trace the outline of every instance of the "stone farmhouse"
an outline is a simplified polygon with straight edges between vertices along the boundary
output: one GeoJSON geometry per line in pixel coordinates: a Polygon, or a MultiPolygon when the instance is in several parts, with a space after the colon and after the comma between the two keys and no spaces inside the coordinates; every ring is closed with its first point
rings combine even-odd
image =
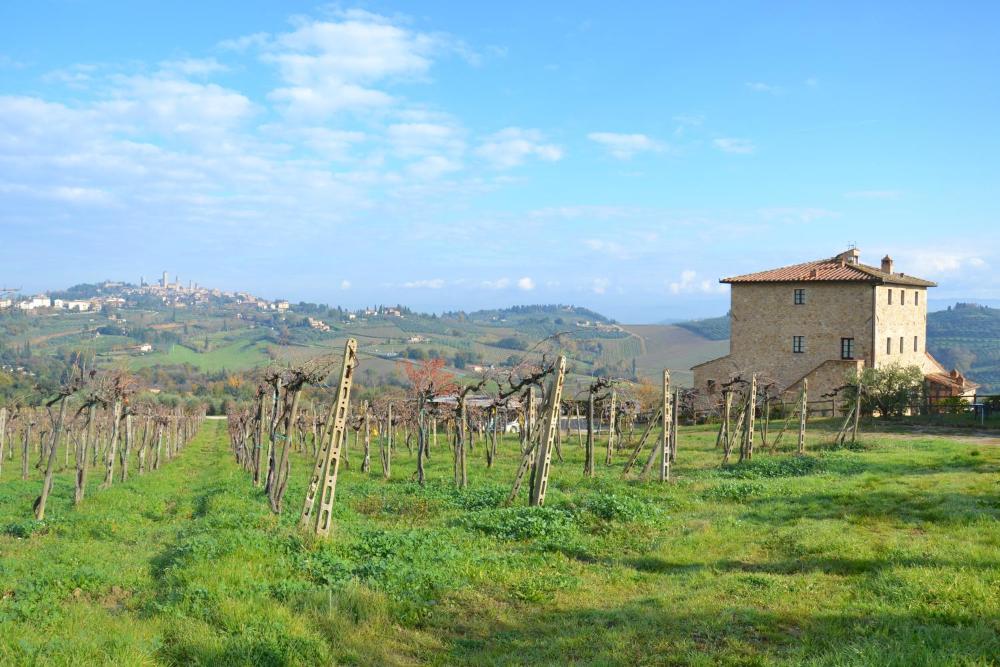
{"type": "Polygon", "coordinates": [[[884,257],[879,268],[860,264],[858,250],[852,248],[834,257],[720,280],[731,285],[731,334],[729,355],[693,366],[695,387],[710,396],[719,395],[721,385],[740,375],[746,379],[754,372],[765,382],[773,382],[781,393],[797,393],[806,378],[810,397],[818,398],[845,384],[846,377],[866,366],[881,366],[896,363],[921,367],[931,398],[971,395],[977,386],[955,371],[949,372],[926,351],[927,289],[936,283],[895,271],[891,257],[884,257]]]}

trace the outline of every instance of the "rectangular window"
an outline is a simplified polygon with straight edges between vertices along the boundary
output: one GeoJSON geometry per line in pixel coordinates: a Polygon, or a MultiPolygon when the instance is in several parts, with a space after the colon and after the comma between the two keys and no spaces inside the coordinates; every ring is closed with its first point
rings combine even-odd
{"type": "Polygon", "coordinates": [[[901,305],[905,305],[905,290],[900,290],[900,303],[901,305]]]}
{"type": "Polygon", "coordinates": [[[804,353],[804,336],[793,336],[793,353],[804,353]]]}
{"type": "Polygon", "coordinates": [[[854,338],[841,338],[841,359],[849,360],[854,358],[854,338]]]}
{"type": "Polygon", "coordinates": [[[888,299],[888,304],[892,306],[893,300],[893,294],[892,289],[888,289],[887,291],[888,299]]]}
{"type": "Polygon", "coordinates": [[[904,337],[901,336],[899,339],[899,351],[901,355],[904,351],[904,337]]]}
{"type": "Polygon", "coordinates": [[[794,305],[801,305],[805,304],[805,288],[796,288],[794,291],[794,305]]]}
{"type": "Polygon", "coordinates": [[[887,355],[891,354],[892,345],[892,341],[891,337],[887,337],[886,342],[886,353],[887,355]]]}
{"type": "Polygon", "coordinates": [[[914,304],[919,307],[919,291],[915,291],[914,294],[914,304]]]}
{"type": "Polygon", "coordinates": [[[918,337],[914,335],[913,342],[913,350],[914,352],[918,352],[918,337]]]}

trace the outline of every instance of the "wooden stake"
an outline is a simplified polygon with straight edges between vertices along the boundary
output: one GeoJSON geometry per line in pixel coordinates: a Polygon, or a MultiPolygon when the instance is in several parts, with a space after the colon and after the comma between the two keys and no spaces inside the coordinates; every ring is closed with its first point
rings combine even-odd
{"type": "Polygon", "coordinates": [[[530,506],[542,506],[545,500],[555,434],[558,427],[561,397],[564,384],[566,361],[565,356],[560,355],[556,364],[555,375],[550,386],[548,404],[539,441],[539,448],[536,459],[536,472],[529,500],[530,506]]]}
{"type": "Polygon", "coordinates": [[[670,434],[670,428],[672,423],[671,406],[669,401],[670,395],[670,377],[669,370],[663,370],[662,389],[662,429],[660,451],[661,460],[660,463],[659,482],[664,482],[669,481],[670,473],[670,454],[669,450],[670,434]]]}
{"type": "Polygon", "coordinates": [[[805,451],[805,435],[808,409],[807,392],[807,379],[803,379],[800,397],[799,416],[798,450],[798,454],[802,455],[805,451]]]}
{"type": "Polygon", "coordinates": [[[313,512],[318,491],[320,503],[315,518],[315,534],[328,536],[332,522],[332,507],[334,500],[341,447],[345,437],[347,417],[353,373],[357,360],[355,339],[347,339],[340,379],[336,396],[336,407],[328,438],[321,443],[307,491],[300,520],[300,526],[307,527],[313,522],[313,512]]]}

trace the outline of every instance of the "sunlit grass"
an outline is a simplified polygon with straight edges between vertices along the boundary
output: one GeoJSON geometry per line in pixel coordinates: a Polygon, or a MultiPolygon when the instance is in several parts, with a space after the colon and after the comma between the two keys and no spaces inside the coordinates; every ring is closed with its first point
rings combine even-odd
{"type": "Polygon", "coordinates": [[[520,456],[513,441],[505,443],[497,467],[486,469],[480,446],[473,451],[469,490],[452,488],[450,452],[441,438],[428,467],[429,484],[421,489],[411,478],[415,460],[404,448],[397,451],[391,481],[360,473],[358,452],[340,476],[332,540],[316,541],[294,527],[309,465],[306,456],[295,457],[285,516],[278,518],[229,455],[223,422],[209,422],[182,455],[161,470],[99,492],[95,481],[82,508],[71,509],[72,475],[60,473],[45,524],[29,519],[39,481],[12,479],[20,466],[5,461],[0,501],[0,664],[597,664],[879,664],[890,665],[993,664],[1000,648],[1000,448],[931,437],[865,436],[853,450],[823,446],[830,433],[811,433],[808,457],[760,452],[752,464],[720,469],[711,428],[685,428],[671,485],[620,479],[624,453],[590,480],[581,475],[583,457],[575,437],[563,442],[564,463],[555,462],[546,507],[501,507],[520,456]]]}

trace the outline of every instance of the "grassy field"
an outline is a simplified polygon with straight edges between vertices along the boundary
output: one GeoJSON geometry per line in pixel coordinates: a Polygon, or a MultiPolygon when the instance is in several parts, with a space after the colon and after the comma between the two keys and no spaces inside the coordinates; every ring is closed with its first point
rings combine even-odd
{"type": "Polygon", "coordinates": [[[582,477],[582,453],[574,438],[562,445],[566,461],[555,464],[546,508],[501,507],[519,457],[514,442],[505,443],[498,466],[486,469],[478,446],[470,466],[470,489],[458,492],[450,486],[451,457],[443,442],[433,451],[425,489],[409,480],[415,462],[403,447],[396,454],[392,481],[360,472],[356,448],[338,486],[335,535],[327,543],[310,539],[294,527],[309,460],[296,456],[285,516],[273,517],[263,496],[230,459],[223,421],[208,421],[194,443],[161,470],[99,492],[93,484],[82,507],[71,509],[71,474],[59,474],[44,525],[28,519],[40,476],[21,482],[17,459],[3,466],[0,495],[0,664],[298,664],[585,665],[989,665],[1000,655],[1000,448],[983,439],[868,434],[854,449],[830,449],[821,428],[810,434],[810,455],[760,454],[753,463],[720,469],[713,433],[705,427],[684,428],[672,484],[620,480],[623,455],[592,479],[582,477]]]}
{"type": "Polygon", "coordinates": [[[197,352],[187,347],[177,344],[171,345],[164,351],[142,356],[131,357],[128,361],[130,367],[136,369],[157,364],[168,365],[188,363],[203,371],[212,372],[225,369],[234,371],[250,369],[266,363],[268,358],[261,343],[245,341],[236,341],[205,352],[197,352]]]}

